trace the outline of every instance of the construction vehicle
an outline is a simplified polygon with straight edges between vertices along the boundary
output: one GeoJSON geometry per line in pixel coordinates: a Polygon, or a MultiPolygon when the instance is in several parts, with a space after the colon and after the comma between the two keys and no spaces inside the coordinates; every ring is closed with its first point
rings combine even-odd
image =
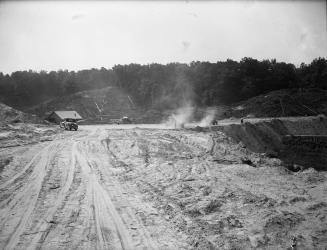
{"type": "Polygon", "coordinates": [[[76,120],[74,119],[68,118],[64,120],[65,121],[60,122],[60,127],[65,129],[66,130],[73,130],[77,131],[78,130],[78,126],[76,120]]]}
{"type": "Polygon", "coordinates": [[[121,124],[131,124],[132,122],[132,120],[126,116],[123,117],[119,120],[121,120],[121,124]]]}

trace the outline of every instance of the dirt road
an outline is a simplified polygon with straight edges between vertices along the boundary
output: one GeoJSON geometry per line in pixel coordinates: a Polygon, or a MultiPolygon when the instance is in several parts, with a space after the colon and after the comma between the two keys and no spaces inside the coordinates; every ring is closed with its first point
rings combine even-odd
{"type": "Polygon", "coordinates": [[[169,226],[166,221],[159,217],[156,210],[142,200],[139,194],[128,186],[120,183],[116,174],[124,170],[128,166],[116,158],[110,149],[110,140],[120,140],[129,139],[123,130],[118,138],[112,138],[104,128],[89,127],[76,132],[66,132],[50,143],[44,143],[29,148],[19,149],[14,154],[20,153],[11,167],[15,164],[15,172],[8,165],[2,174],[0,189],[0,249],[70,249],[74,248],[97,249],[171,249],[177,247],[183,248],[183,240],[169,226]],[[151,231],[144,222],[145,219],[152,219],[151,231]]]}
{"type": "Polygon", "coordinates": [[[256,249],[285,249],[292,244],[292,239],[296,239],[298,249],[322,249],[327,244],[326,231],[326,174],[313,171],[290,173],[283,169],[278,159],[269,159],[257,154],[250,153],[240,145],[234,143],[220,132],[207,133],[149,128],[120,129],[106,126],[82,126],[78,132],[65,131],[53,140],[28,146],[13,147],[0,150],[0,156],[9,155],[13,158],[1,171],[0,188],[0,249],[256,249]]]}

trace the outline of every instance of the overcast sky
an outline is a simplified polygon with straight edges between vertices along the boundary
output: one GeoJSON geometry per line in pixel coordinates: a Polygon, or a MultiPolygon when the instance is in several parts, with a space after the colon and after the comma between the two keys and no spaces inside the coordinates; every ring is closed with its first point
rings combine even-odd
{"type": "Polygon", "coordinates": [[[52,1],[16,1],[0,2],[0,71],[7,73],[18,70],[51,70],[66,69],[73,70],[104,67],[109,68],[116,64],[140,63],[145,64],[154,62],[163,63],[175,62],[208,61],[215,62],[229,58],[239,60],[244,57],[253,57],[261,60],[275,58],[279,61],[283,61],[295,63],[308,62],[317,57],[327,57],[326,1],[194,1],[165,1],[161,2],[139,1],[98,1],[52,1]]]}

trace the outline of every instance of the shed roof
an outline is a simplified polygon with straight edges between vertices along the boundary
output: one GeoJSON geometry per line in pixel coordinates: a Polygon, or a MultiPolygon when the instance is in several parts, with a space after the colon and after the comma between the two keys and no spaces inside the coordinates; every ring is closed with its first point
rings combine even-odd
{"type": "Polygon", "coordinates": [[[54,113],[62,119],[70,118],[73,119],[82,119],[82,117],[75,111],[53,111],[51,115],[50,116],[54,113]]]}

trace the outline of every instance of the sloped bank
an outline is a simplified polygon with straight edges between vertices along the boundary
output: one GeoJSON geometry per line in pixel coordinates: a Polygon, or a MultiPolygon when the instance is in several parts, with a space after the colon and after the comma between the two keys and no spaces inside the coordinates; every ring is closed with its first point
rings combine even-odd
{"type": "Polygon", "coordinates": [[[327,170],[327,120],[325,116],[316,116],[312,117],[293,117],[285,118],[263,119],[246,119],[240,124],[233,124],[221,126],[215,126],[211,129],[221,131],[238,142],[242,142],[250,151],[261,153],[280,158],[287,165],[297,168],[297,166],[307,168],[312,167],[318,170],[327,170]]]}

